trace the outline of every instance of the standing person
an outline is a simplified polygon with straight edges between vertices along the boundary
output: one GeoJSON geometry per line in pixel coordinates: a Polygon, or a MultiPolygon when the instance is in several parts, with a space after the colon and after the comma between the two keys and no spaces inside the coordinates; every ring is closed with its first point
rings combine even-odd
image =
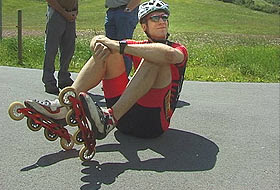
{"type": "Polygon", "coordinates": [[[48,4],[47,11],[46,37],[45,42],[45,55],[43,69],[43,73],[42,80],[45,86],[45,92],[53,94],[58,95],[59,91],[59,87],[61,89],[67,86],[71,86],[74,81],[70,78],[71,74],[68,70],[75,48],[76,29],[76,25],[75,21],[78,13],[78,0],[46,0],[48,4]],[[57,85],[57,81],[54,76],[55,68],[55,58],[57,54],[59,48],[60,52],[60,68],[58,74],[58,87],[57,85]]]}
{"type": "MultiPolygon", "coordinates": [[[[138,22],[138,7],[141,1],[142,0],[106,0],[105,3],[105,7],[109,9],[106,11],[105,22],[105,34],[109,39],[116,40],[132,39],[134,31],[138,22]]],[[[129,75],[130,72],[132,68],[132,63],[130,59],[126,56],[124,56],[125,63],[127,75],[129,75]]]]}
{"type": "MultiPolygon", "coordinates": [[[[138,15],[143,31],[147,34],[148,40],[140,41],[135,41],[131,40],[121,41],[111,40],[104,36],[97,36],[92,39],[90,46],[93,52],[93,56],[88,61],[81,70],[72,86],[76,91],[81,101],[91,128],[98,139],[103,139],[115,127],[123,133],[137,137],[148,138],[152,138],[157,137],[164,133],[169,127],[170,121],[176,107],[184,79],[184,75],[188,58],[187,48],[178,43],[167,41],[169,23],[168,19],[170,13],[168,5],[160,0],[151,0],[140,5],[138,15]],[[91,94],[87,93],[88,90],[97,86],[101,81],[103,82],[104,94],[108,108],[100,108],[94,101],[91,94]],[[122,54],[128,54],[132,59],[136,70],[130,82],[125,72],[125,66],[122,54]]],[[[62,107],[57,99],[53,101],[48,100],[44,101],[30,100],[25,101],[26,106],[31,107],[44,115],[58,120],[64,119],[68,111],[66,107],[62,107]]]]}

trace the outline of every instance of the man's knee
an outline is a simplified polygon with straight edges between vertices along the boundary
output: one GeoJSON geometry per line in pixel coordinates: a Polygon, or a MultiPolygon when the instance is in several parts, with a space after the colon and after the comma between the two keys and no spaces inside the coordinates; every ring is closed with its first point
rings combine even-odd
{"type": "Polygon", "coordinates": [[[159,66],[151,62],[146,61],[142,61],[144,62],[140,65],[140,69],[142,69],[144,74],[143,78],[149,78],[154,80],[152,88],[163,88],[170,84],[171,80],[171,72],[170,67],[169,65],[165,66],[159,66]]]}
{"type": "Polygon", "coordinates": [[[106,71],[105,76],[106,79],[114,78],[125,72],[125,65],[124,61],[123,56],[118,53],[113,53],[112,55],[111,53],[105,63],[106,67],[106,71]]]}

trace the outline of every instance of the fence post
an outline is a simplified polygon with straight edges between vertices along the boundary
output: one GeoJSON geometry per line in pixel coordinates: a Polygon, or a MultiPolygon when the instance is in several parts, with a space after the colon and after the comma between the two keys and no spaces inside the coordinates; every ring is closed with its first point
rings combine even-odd
{"type": "Polygon", "coordinates": [[[17,24],[18,30],[18,63],[20,64],[24,63],[22,61],[22,10],[18,10],[18,26],[17,24]]]}
{"type": "Polygon", "coordinates": [[[2,40],[2,0],[0,0],[0,40],[2,40]]]}

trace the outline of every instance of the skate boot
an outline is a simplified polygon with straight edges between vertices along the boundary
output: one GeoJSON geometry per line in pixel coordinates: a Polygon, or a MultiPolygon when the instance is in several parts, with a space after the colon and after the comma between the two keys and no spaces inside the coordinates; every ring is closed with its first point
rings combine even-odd
{"type": "Polygon", "coordinates": [[[56,100],[46,100],[42,101],[36,100],[26,100],[25,103],[26,106],[32,108],[43,115],[44,115],[55,120],[64,120],[66,115],[68,111],[66,107],[63,107],[60,103],[58,99],[54,99],[56,100]]]}
{"type": "Polygon", "coordinates": [[[82,161],[86,161],[91,160],[94,156],[96,152],[96,135],[95,131],[93,131],[90,123],[86,115],[82,104],[79,98],[78,98],[74,88],[70,87],[66,87],[60,92],[59,96],[59,100],[60,104],[68,108],[69,110],[67,114],[66,115],[66,123],[71,126],[78,126],[78,129],[73,136],[74,142],[77,144],[84,144],[84,146],[80,149],[79,154],[79,156],[82,161]]]}
{"type": "Polygon", "coordinates": [[[59,124],[56,120],[52,119],[47,116],[44,115],[35,109],[36,108],[40,108],[40,106],[37,107],[33,105],[36,105],[35,101],[29,100],[25,101],[25,107],[22,103],[18,102],[13,102],[9,107],[8,111],[9,115],[13,120],[17,120],[18,121],[24,118],[25,117],[27,117],[27,125],[30,130],[35,131],[39,131],[43,126],[44,130],[44,134],[47,140],[51,141],[55,141],[59,136],[60,138],[60,143],[63,149],[68,150],[72,149],[73,145],[74,147],[74,142],[71,135],[68,133],[67,129],[64,128],[62,124],[59,124]]]}
{"type": "Polygon", "coordinates": [[[85,113],[86,116],[89,121],[90,125],[91,128],[94,132],[96,136],[96,139],[104,139],[111,130],[116,126],[117,122],[117,120],[113,117],[112,110],[113,109],[103,109],[99,107],[93,99],[92,95],[87,93],[80,93],[79,95],[79,99],[80,99],[84,109],[85,113]]]}

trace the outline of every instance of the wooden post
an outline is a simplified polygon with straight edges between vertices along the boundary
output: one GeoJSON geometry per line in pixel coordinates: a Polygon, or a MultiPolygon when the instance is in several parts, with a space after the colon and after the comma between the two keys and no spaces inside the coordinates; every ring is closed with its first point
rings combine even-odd
{"type": "Polygon", "coordinates": [[[0,0],[0,40],[2,40],[2,0],[0,0]]]}
{"type": "Polygon", "coordinates": [[[22,10],[18,10],[18,27],[17,25],[18,29],[18,63],[20,64],[24,63],[22,61],[22,10]]]}

